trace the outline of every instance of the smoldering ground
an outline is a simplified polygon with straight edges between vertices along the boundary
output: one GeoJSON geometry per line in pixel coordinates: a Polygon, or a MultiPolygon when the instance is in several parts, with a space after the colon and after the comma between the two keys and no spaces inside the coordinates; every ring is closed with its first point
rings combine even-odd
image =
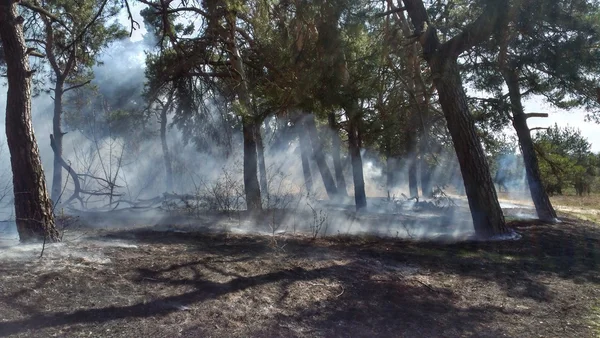
{"type": "MultiPolygon", "coordinates": [[[[396,168],[394,186],[385,183],[385,164],[377,150],[363,149],[363,167],[369,207],[357,214],[353,210],[353,189],[350,159],[345,148],[341,153],[345,180],[347,185],[346,197],[329,202],[315,161],[310,161],[313,190],[308,194],[302,169],[298,134],[305,132],[290,124],[271,117],[267,121],[270,133],[263,127],[264,151],[268,192],[262,194],[266,214],[256,217],[247,217],[241,210],[245,207],[242,176],[241,129],[222,130],[229,138],[229,152],[212,146],[209,138],[199,146],[183,134],[170,117],[167,134],[174,180],[171,192],[166,189],[164,160],[160,140],[157,136],[158,124],[155,118],[150,118],[145,127],[151,136],[133,143],[107,129],[111,126],[101,123],[105,112],[97,110],[87,123],[87,130],[66,127],[63,158],[79,173],[112,181],[114,190],[108,195],[94,195],[68,205],[61,205],[55,214],[65,216],[76,216],[78,224],[96,228],[146,226],[180,226],[187,231],[203,229],[217,231],[252,232],[264,234],[307,234],[313,236],[342,235],[370,235],[419,239],[445,238],[464,239],[473,236],[473,225],[465,199],[458,194],[441,195],[432,200],[410,201],[406,179],[409,162],[400,160],[396,168]]],[[[116,42],[102,57],[101,64],[95,68],[94,84],[102,97],[114,106],[108,108],[138,111],[146,108],[141,95],[145,79],[143,59],[144,51],[155,42],[147,38],[134,42],[127,40],[116,42]]],[[[52,96],[42,93],[33,100],[33,122],[48,185],[52,178],[53,153],[48,138],[52,129],[52,96]]],[[[454,154],[450,153],[440,157],[432,172],[432,181],[444,182],[443,187],[462,187],[462,182],[454,154]]],[[[0,175],[3,197],[2,219],[10,220],[12,216],[8,149],[2,148],[0,175]]],[[[205,113],[210,117],[207,121],[214,129],[225,128],[219,121],[229,113],[216,106],[209,105],[205,113]]],[[[66,200],[74,192],[73,180],[65,173],[61,201],[66,200]]],[[[97,180],[83,178],[81,184],[86,191],[106,191],[97,180]]],[[[13,222],[1,224],[4,237],[17,238],[13,222]]],[[[523,191],[523,179],[516,178],[509,182],[511,192],[523,191]]],[[[319,126],[319,136],[328,143],[334,133],[325,126],[319,126]]],[[[333,163],[329,148],[324,150],[328,167],[333,173],[333,163]]],[[[5,106],[4,97],[0,97],[0,105],[5,106]]]]}

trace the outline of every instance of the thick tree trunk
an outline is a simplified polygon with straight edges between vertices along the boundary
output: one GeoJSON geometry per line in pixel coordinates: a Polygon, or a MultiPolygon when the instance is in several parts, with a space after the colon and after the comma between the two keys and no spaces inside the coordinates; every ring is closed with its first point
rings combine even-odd
{"type": "Polygon", "coordinates": [[[160,136],[162,149],[165,168],[165,179],[166,185],[165,187],[167,192],[172,192],[173,188],[173,182],[172,163],[166,136],[167,128],[167,121],[168,123],[167,114],[169,109],[172,103],[172,97],[169,97],[167,103],[163,106],[161,110],[160,121],[160,136]]]}
{"type": "Polygon", "coordinates": [[[485,156],[482,145],[477,136],[474,121],[468,107],[467,98],[461,80],[456,60],[439,54],[429,61],[432,71],[435,85],[437,89],[440,102],[457,155],[471,212],[476,233],[480,237],[485,238],[508,232],[502,210],[499,204],[495,188],[485,156]]]}
{"type": "Polygon", "coordinates": [[[459,56],[476,45],[486,42],[492,34],[505,24],[508,18],[506,9],[510,5],[508,0],[490,1],[477,18],[465,26],[464,30],[442,44],[439,40],[435,26],[431,25],[423,0],[402,0],[412,23],[413,31],[423,49],[423,56],[430,66],[432,75],[458,158],[474,223],[476,234],[480,237],[488,237],[508,232],[484,154],[482,145],[477,137],[473,119],[469,111],[465,93],[462,85],[457,62],[459,56]]]}
{"type": "Polygon", "coordinates": [[[316,126],[314,114],[310,114],[304,117],[304,121],[312,147],[313,158],[317,164],[321,176],[328,196],[330,200],[335,199],[338,195],[337,188],[334,180],[326,161],[323,150],[324,146],[320,138],[316,126]]]}
{"type": "Polygon", "coordinates": [[[353,176],[355,201],[356,210],[358,211],[367,207],[362,160],[360,151],[358,129],[357,123],[358,117],[356,116],[358,108],[353,106],[348,115],[348,119],[349,151],[351,159],[353,176]]]}
{"type": "Polygon", "coordinates": [[[266,168],[266,164],[264,154],[264,148],[263,139],[261,133],[260,126],[256,126],[256,133],[257,151],[259,171],[259,180],[261,192],[261,196],[268,196],[268,182],[266,168]]]}
{"type": "Polygon", "coordinates": [[[297,132],[299,142],[301,159],[302,166],[305,184],[306,189],[308,194],[312,195],[314,191],[313,190],[312,176],[311,174],[309,158],[310,154],[310,144],[308,138],[305,137],[305,132],[301,131],[306,127],[302,124],[297,122],[295,129],[297,132]]]}
{"type": "Polygon", "coordinates": [[[332,112],[328,114],[328,120],[329,126],[332,132],[332,153],[334,169],[336,178],[337,188],[337,192],[342,196],[347,196],[347,186],[345,180],[343,168],[340,155],[341,149],[341,142],[336,121],[335,113],[332,112]]]}
{"type": "Polygon", "coordinates": [[[548,222],[555,222],[557,217],[556,213],[544,188],[541,178],[537,156],[534,147],[529,128],[527,124],[527,119],[522,106],[519,79],[519,75],[517,70],[507,70],[504,75],[509,91],[513,120],[513,126],[516,130],[519,141],[520,148],[523,155],[527,179],[531,195],[533,201],[539,218],[548,222]]]}
{"type": "Polygon", "coordinates": [[[0,0],[0,36],[5,54],[7,69],[8,88],[6,116],[6,130],[8,147],[11,155],[11,165],[13,173],[14,202],[17,228],[21,241],[43,241],[55,242],[61,240],[55,225],[52,210],[52,204],[47,193],[45,179],[31,121],[31,75],[21,23],[23,19],[17,13],[17,2],[9,0],[0,0]]]}
{"type": "Polygon", "coordinates": [[[55,146],[55,151],[53,165],[53,177],[51,191],[51,198],[55,206],[59,205],[63,190],[61,158],[63,154],[63,134],[61,126],[62,108],[62,102],[64,82],[60,76],[56,81],[54,91],[54,101],[53,124],[53,131],[55,146]]]}

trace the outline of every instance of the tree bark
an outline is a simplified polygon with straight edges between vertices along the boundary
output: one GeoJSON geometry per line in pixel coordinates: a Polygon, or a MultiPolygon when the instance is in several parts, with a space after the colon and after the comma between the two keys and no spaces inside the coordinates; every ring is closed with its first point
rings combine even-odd
{"type": "Polygon", "coordinates": [[[542,220],[548,222],[556,222],[557,215],[543,186],[537,157],[527,122],[527,118],[522,105],[519,79],[519,75],[516,69],[504,71],[504,77],[508,87],[511,104],[513,119],[512,123],[517,133],[520,147],[524,160],[528,185],[538,216],[542,220]]]}
{"type": "Polygon", "coordinates": [[[332,132],[332,153],[334,169],[336,178],[337,188],[337,192],[342,196],[347,196],[347,186],[345,180],[341,158],[340,154],[341,150],[341,142],[339,134],[338,127],[336,121],[335,113],[332,112],[328,114],[328,120],[329,126],[332,132]]]}
{"type": "Polygon", "coordinates": [[[409,194],[411,198],[417,198],[417,200],[419,196],[418,187],[418,179],[417,175],[418,171],[418,163],[416,153],[417,146],[416,131],[414,123],[414,114],[413,112],[409,118],[408,129],[407,127],[405,131],[406,135],[406,154],[405,159],[407,163],[408,167],[408,172],[409,194]]]}
{"type": "Polygon", "coordinates": [[[444,43],[440,43],[436,29],[431,23],[422,0],[402,0],[414,27],[414,33],[422,47],[424,57],[430,66],[433,80],[438,93],[439,99],[458,158],[476,233],[480,238],[487,238],[508,232],[482,146],[476,133],[475,125],[468,106],[466,94],[462,85],[457,60],[459,55],[476,45],[485,42],[507,19],[508,0],[498,0],[489,3],[476,20],[466,25],[461,32],[444,43]]]}
{"type": "Polygon", "coordinates": [[[0,32],[7,68],[8,90],[7,96],[6,125],[7,142],[11,157],[11,166],[13,173],[14,200],[17,229],[22,242],[35,241],[43,241],[56,242],[60,240],[59,234],[55,226],[52,205],[47,193],[45,179],[31,120],[31,75],[22,27],[23,18],[18,15],[16,7],[18,2],[10,0],[0,0],[0,32]]]}
{"type": "Polygon", "coordinates": [[[51,190],[51,198],[55,207],[60,203],[61,196],[63,191],[61,159],[63,155],[63,138],[64,134],[61,127],[62,107],[62,102],[64,81],[60,74],[57,74],[57,78],[54,90],[54,101],[53,124],[53,131],[55,150],[53,164],[53,176],[51,190]]]}
{"type": "Polygon", "coordinates": [[[312,177],[310,167],[309,157],[310,151],[310,145],[309,141],[306,137],[302,137],[306,134],[301,131],[306,127],[302,123],[298,123],[294,126],[298,136],[300,151],[303,173],[306,189],[308,194],[312,195],[314,191],[313,190],[312,177]]]}
{"type": "Polygon", "coordinates": [[[228,46],[233,68],[237,74],[235,76],[237,80],[236,91],[241,107],[241,112],[243,129],[244,157],[243,161],[244,175],[244,183],[247,207],[248,211],[253,211],[262,210],[262,204],[260,188],[257,175],[258,171],[256,143],[256,120],[251,102],[245,70],[236,42],[235,36],[236,32],[236,17],[234,12],[229,11],[226,17],[229,28],[228,46]]]}
{"type": "Polygon", "coordinates": [[[261,133],[261,128],[257,124],[256,129],[256,136],[257,150],[259,173],[259,180],[261,192],[261,195],[268,195],[268,182],[266,168],[266,164],[264,154],[264,148],[263,139],[261,133]]]}
{"type": "Polygon", "coordinates": [[[312,147],[312,156],[316,163],[325,187],[327,194],[330,200],[335,199],[338,195],[337,188],[334,180],[326,161],[323,150],[324,146],[320,138],[316,126],[314,114],[310,114],[304,117],[304,123],[306,126],[308,134],[312,147]]]}
{"type": "Polygon", "coordinates": [[[260,187],[257,176],[258,172],[257,157],[257,149],[255,137],[256,133],[256,125],[250,121],[250,118],[244,118],[243,123],[244,161],[243,159],[245,195],[246,195],[247,209],[253,211],[258,210],[262,210],[262,205],[260,187]]]}
{"type": "Polygon", "coordinates": [[[349,151],[351,159],[353,176],[355,201],[356,210],[358,211],[367,207],[363,169],[362,159],[360,151],[358,129],[357,123],[358,119],[358,107],[356,107],[356,103],[354,103],[352,108],[348,113],[348,125],[349,151]]]}
{"type": "Polygon", "coordinates": [[[166,136],[168,119],[167,118],[167,114],[172,104],[173,96],[172,98],[172,92],[167,101],[161,110],[160,119],[160,136],[162,149],[165,168],[165,181],[166,185],[165,187],[167,192],[172,192],[173,188],[173,183],[172,162],[166,136]]]}
{"type": "Polygon", "coordinates": [[[495,188],[481,143],[477,137],[474,121],[468,107],[467,98],[461,80],[456,59],[444,57],[440,55],[433,59],[430,63],[440,101],[457,155],[472,216],[475,230],[478,236],[485,238],[508,232],[502,210],[499,204],[495,188]]]}

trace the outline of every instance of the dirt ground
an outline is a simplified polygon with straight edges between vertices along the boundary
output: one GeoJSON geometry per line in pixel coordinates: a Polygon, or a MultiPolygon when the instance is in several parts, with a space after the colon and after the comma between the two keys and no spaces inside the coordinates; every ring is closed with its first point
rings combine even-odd
{"type": "Polygon", "coordinates": [[[532,221],[511,223],[523,237],[520,241],[440,243],[344,236],[313,240],[299,236],[261,236],[155,231],[151,229],[107,230],[89,230],[61,244],[46,247],[44,257],[35,259],[7,258],[0,260],[0,337],[375,337],[600,337],[600,228],[593,223],[564,219],[561,224],[547,225],[532,221]]]}

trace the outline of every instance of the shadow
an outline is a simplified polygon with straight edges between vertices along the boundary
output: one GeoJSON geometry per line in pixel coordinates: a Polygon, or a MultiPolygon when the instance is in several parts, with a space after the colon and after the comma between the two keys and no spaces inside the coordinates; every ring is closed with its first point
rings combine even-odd
{"type": "MultiPolygon", "coordinates": [[[[242,292],[240,297],[261,294],[265,287],[273,287],[274,299],[262,307],[273,304],[289,307],[272,315],[257,328],[248,323],[252,332],[243,332],[247,336],[348,336],[426,336],[463,336],[494,337],[506,335],[505,329],[491,324],[499,316],[527,316],[526,312],[515,309],[483,305],[459,307],[460,301],[452,290],[415,283],[409,279],[389,280],[373,279],[365,265],[378,263],[383,266],[414,265],[423,271],[471,278],[498,285],[503,294],[497,297],[525,298],[538,303],[551,303],[555,296],[543,282],[543,277],[553,275],[576,282],[600,284],[600,229],[565,220],[561,224],[549,225],[537,222],[514,224],[522,237],[520,241],[440,243],[343,236],[312,241],[303,237],[286,238],[286,250],[274,250],[266,237],[223,234],[160,232],[148,230],[118,230],[94,237],[95,240],[130,239],[142,244],[166,246],[160,253],[185,254],[174,259],[151,256],[131,267],[122,267],[120,271],[133,272],[126,280],[142,290],[152,287],[167,291],[158,293],[147,301],[134,304],[120,303],[100,308],[79,308],[72,311],[39,312],[29,307],[22,307],[28,318],[0,322],[0,337],[49,328],[69,327],[78,324],[99,324],[115,321],[164,317],[191,307],[207,307],[218,300],[227,305],[226,296],[242,292]],[[284,262],[290,258],[311,260],[316,268],[293,267],[272,269],[267,272],[259,268],[234,270],[226,264],[258,261],[275,255],[284,262]],[[313,286],[327,289],[328,298],[297,303],[298,291],[290,291],[300,283],[310,283],[317,280],[334,280],[341,290],[330,291],[328,286],[313,286]],[[324,266],[318,262],[331,261],[332,256],[344,257],[344,263],[324,266]],[[308,328],[314,332],[297,331],[308,328]]],[[[18,306],[12,300],[19,297],[17,293],[0,298],[8,306],[18,306]]],[[[195,325],[189,325],[181,335],[196,336],[195,325]]],[[[40,276],[36,288],[42,289],[50,276],[40,276]]],[[[217,330],[218,335],[226,335],[230,332],[217,330]]],[[[206,329],[207,335],[215,335],[213,331],[206,329]]],[[[257,300],[244,300],[251,303],[257,300]]]]}
{"type": "MultiPolygon", "coordinates": [[[[201,279],[199,273],[193,278],[184,279],[165,277],[166,273],[206,263],[201,262],[169,266],[163,269],[140,269],[133,282],[138,284],[147,283],[170,287],[185,286],[192,287],[191,291],[155,299],[148,302],[124,306],[113,306],[95,309],[80,309],[73,312],[35,313],[26,319],[0,322],[0,336],[8,336],[31,330],[86,324],[96,325],[117,320],[165,316],[189,307],[222,297],[228,294],[251,289],[256,292],[259,287],[271,284],[289,288],[292,283],[327,278],[338,280],[343,287],[344,292],[333,299],[298,309],[294,315],[278,314],[262,332],[254,332],[252,336],[273,336],[290,335],[289,329],[279,324],[286,323],[290,325],[299,324],[310,327],[321,335],[332,336],[341,336],[354,332],[353,336],[387,336],[412,335],[418,331],[434,336],[459,336],[482,329],[494,317],[494,313],[503,310],[496,307],[460,309],[455,306],[451,295],[427,290],[423,287],[400,281],[382,287],[380,282],[360,278],[347,272],[362,270],[364,266],[356,263],[314,269],[294,268],[248,277],[238,276],[226,282],[219,283],[201,279]],[[357,331],[347,331],[353,328],[357,331]]],[[[500,331],[485,330],[486,334],[503,335],[500,331]]],[[[192,337],[199,333],[194,328],[192,337]]]]}

